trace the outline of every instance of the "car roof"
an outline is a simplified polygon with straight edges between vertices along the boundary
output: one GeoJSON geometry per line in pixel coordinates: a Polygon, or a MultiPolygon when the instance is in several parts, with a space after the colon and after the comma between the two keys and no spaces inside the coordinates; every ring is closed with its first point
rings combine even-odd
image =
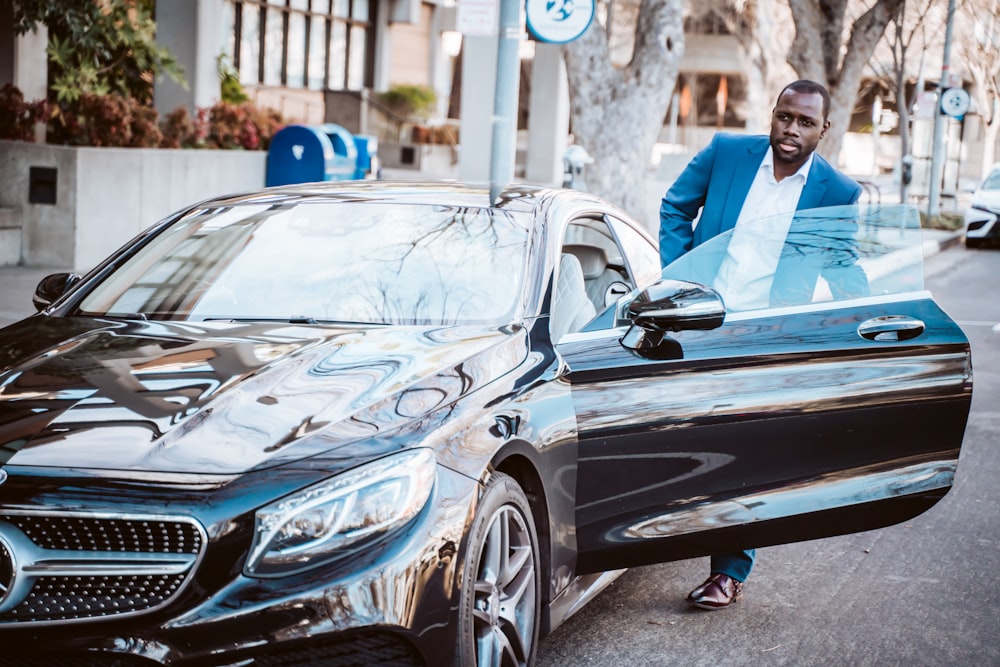
{"type": "Polygon", "coordinates": [[[361,181],[333,181],[277,186],[214,198],[198,203],[197,208],[223,206],[306,202],[362,201],[385,203],[439,205],[454,207],[499,208],[510,211],[532,212],[545,200],[560,191],[550,187],[522,184],[512,184],[502,188],[497,198],[491,202],[489,185],[444,181],[399,181],[365,180],[361,181]]]}

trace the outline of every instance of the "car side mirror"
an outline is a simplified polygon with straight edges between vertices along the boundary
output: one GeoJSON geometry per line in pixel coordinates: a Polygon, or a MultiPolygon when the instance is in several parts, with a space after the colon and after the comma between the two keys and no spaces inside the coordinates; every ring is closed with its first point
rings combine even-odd
{"type": "Polygon", "coordinates": [[[33,298],[33,304],[38,312],[49,306],[60,297],[69,292],[71,288],[79,282],[82,278],[79,274],[73,273],[56,273],[47,276],[40,281],[37,286],[33,298]]]}
{"type": "Polygon", "coordinates": [[[668,279],[659,281],[639,293],[626,308],[626,316],[632,323],[621,342],[624,347],[634,350],[648,350],[658,346],[663,342],[666,331],[695,330],[710,330],[721,326],[725,317],[725,310],[722,298],[715,290],[700,284],[668,279]]]}

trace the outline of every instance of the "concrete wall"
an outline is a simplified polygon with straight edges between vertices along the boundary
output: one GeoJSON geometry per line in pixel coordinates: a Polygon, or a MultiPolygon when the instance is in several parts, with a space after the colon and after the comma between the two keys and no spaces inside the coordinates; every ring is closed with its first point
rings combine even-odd
{"type": "Polygon", "coordinates": [[[0,141],[0,202],[0,206],[7,210],[8,228],[2,240],[5,246],[3,254],[8,264],[23,264],[70,268],[81,268],[73,263],[76,216],[76,155],[74,150],[63,147],[19,142],[0,141]],[[29,200],[29,175],[31,167],[54,168],[57,173],[55,185],[56,204],[32,204],[29,200]]]}
{"type": "MultiPolygon", "coordinates": [[[[47,266],[86,271],[134,236],[170,213],[209,197],[264,187],[267,155],[265,151],[240,151],[71,147],[0,141],[0,209],[7,210],[6,219],[19,227],[20,265],[47,266]],[[56,200],[54,204],[30,203],[30,167],[56,168],[56,200]]],[[[10,256],[14,234],[0,235],[0,257],[10,256]]]]}

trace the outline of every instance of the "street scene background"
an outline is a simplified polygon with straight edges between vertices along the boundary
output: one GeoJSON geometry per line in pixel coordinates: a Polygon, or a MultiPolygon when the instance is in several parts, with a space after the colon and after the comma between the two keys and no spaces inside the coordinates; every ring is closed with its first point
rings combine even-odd
{"type": "MultiPolygon", "coordinates": [[[[164,142],[108,144],[108,137],[127,125],[128,115],[103,126],[102,153],[82,140],[84,130],[45,144],[42,104],[53,84],[89,96],[81,71],[66,66],[50,81],[47,38],[12,28],[11,6],[0,2],[0,84],[12,82],[24,90],[23,111],[37,114],[20,138],[0,143],[0,327],[32,314],[31,295],[42,276],[58,271],[83,271],[164,214],[207,196],[264,185],[268,120],[257,111],[280,108],[286,122],[343,124],[356,134],[379,135],[383,179],[488,179],[497,47],[486,35],[470,36],[459,61],[444,37],[456,37],[454,2],[348,2],[373,13],[348,17],[364,48],[308,51],[303,33],[261,30],[244,5],[276,14],[284,25],[332,36],[349,21],[329,2],[326,13],[312,11],[319,3],[199,0],[197,18],[160,3],[155,34],[185,68],[186,86],[170,77],[171,67],[143,72],[139,92],[165,116],[179,105],[197,114],[244,109],[221,92],[249,97],[255,129],[226,143],[203,126],[178,133],[171,160],[189,159],[184,167],[154,172],[127,159],[167,152],[164,142]],[[399,117],[385,111],[351,125],[344,109],[378,108],[400,83],[437,91],[431,112],[399,117]],[[448,106],[463,100],[461,120],[448,106]],[[194,174],[199,162],[213,178],[194,174]]],[[[898,203],[903,157],[917,155],[914,200],[925,208],[937,82],[973,93],[969,113],[947,121],[940,157],[947,191],[940,210],[958,220],[995,153],[1000,125],[1000,7],[995,0],[961,1],[950,80],[947,76],[945,0],[854,2],[847,18],[852,21],[875,9],[900,11],[863,67],[822,69],[818,35],[835,23],[815,6],[846,8],[847,3],[680,1],[662,0],[649,5],[683,8],[673,27],[686,33],[687,55],[631,80],[653,81],[658,107],[639,99],[631,118],[610,61],[628,65],[635,36],[621,29],[641,4],[618,2],[608,43],[564,49],[608,48],[607,70],[577,56],[567,79],[561,46],[531,41],[535,59],[518,72],[524,88],[513,116],[531,118],[528,128],[512,123],[517,179],[560,185],[568,141],[590,148],[589,160],[567,182],[573,187],[629,195],[619,202],[655,236],[660,198],[690,157],[717,131],[763,132],[777,89],[798,76],[839,82],[846,69],[858,73],[857,85],[841,86],[833,107],[844,150],[833,150],[850,176],[866,181],[865,202],[898,203]],[[652,151],[636,138],[646,120],[656,126],[652,151]],[[791,38],[815,29],[810,47],[789,51],[791,38]],[[575,106],[571,129],[570,91],[592,100],[575,106]],[[622,94],[616,106],[607,104],[609,89],[622,94]],[[911,49],[895,71],[888,65],[911,49]],[[909,91],[913,106],[896,102],[909,91]],[[914,130],[906,145],[900,127],[914,130]],[[633,168],[615,170],[615,160],[633,168]]],[[[1000,520],[1000,443],[1000,301],[993,292],[1000,279],[1000,251],[964,249],[961,230],[925,230],[926,286],[971,340],[975,390],[955,487],[936,507],[909,522],[878,531],[762,549],[741,603],[716,614],[692,609],[683,598],[707,575],[707,558],[631,569],[539,646],[540,667],[680,665],[1000,665],[1000,520]]],[[[845,56],[861,53],[835,40],[831,44],[845,56]]]]}

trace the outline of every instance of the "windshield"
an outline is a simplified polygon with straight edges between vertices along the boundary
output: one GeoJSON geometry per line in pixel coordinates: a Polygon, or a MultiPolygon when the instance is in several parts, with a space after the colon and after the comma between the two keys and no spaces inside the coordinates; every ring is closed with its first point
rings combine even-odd
{"type": "Polygon", "coordinates": [[[528,234],[526,226],[509,213],[495,209],[326,201],[313,203],[237,205],[196,211],[172,223],[92,290],[77,306],[81,314],[132,316],[166,320],[251,319],[389,324],[506,324],[516,306],[524,272],[528,234]]]}
{"type": "Polygon", "coordinates": [[[908,205],[865,206],[853,205],[810,209],[750,222],[709,240],[678,259],[663,270],[662,277],[705,284],[717,290],[723,298],[727,312],[742,311],[836,301],[876,295],[893,295],[923,289],[922,246],[919,213],[915,207],[908,205]]]}
{"type": "Polygon", "coordinates": [[[987,190],[1000,190],[1000,170],[993,170],[989,174],[982,184],[980,189],[987,190]]]}

